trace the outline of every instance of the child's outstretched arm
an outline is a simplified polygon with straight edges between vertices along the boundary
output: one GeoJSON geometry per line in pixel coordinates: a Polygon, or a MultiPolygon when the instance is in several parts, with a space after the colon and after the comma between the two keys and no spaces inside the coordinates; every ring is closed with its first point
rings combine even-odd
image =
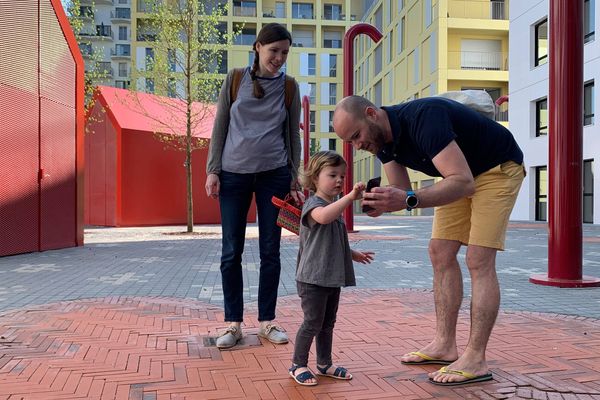
{"type": "Polygon", "coordinates": [[[323,225],[328,224],[336,220],[351,203],[362,198],[362,193],[365,189],[366,185],[362,182],[357,182],[354,186],[352,191],[336,201],[324,207],[317,207],[313,209],[310,215],[316,222],[323,225]]]}
{"type": "Polygon", "coordinates": [[[353,261],[365,264],[370,264],[374,258],[374,252],[368,251],[361,251],[351,250],[352,254],[352,257],[353,261]]]}

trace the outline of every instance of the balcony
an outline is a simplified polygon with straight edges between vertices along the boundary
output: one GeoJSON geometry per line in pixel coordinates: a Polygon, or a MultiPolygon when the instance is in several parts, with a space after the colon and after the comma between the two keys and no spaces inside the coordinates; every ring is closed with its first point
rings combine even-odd
{"type": "Polygon", "coordinates": [[[131,12],[130,8],[115,8],[115,10],[111,12],[111,20],[114,22],[130,22],[131,20],[131,12]]]}
{"type": "Polygon", "coordinates": [[[449,60],[448,65],[450,69],[473,70],[500,71],[508,71],[508,62],[502,52],[486,52],[464,51],[459,52],[449,52],[449,60]]]}
{"type": "Polygon", "coordinates": [[[102,77],[112,77],[113,75],[113,70],[110,62],[98,62],[97,64],[96,62],[95,72],[96,72],[102,77]]]}
{"type": "Polygon", "coordinates": [[[486,19],[491,20],[509,20],[508,9],[508,2],[500,1],[476,0],[450,0],[448,6],[448,17],[451,18],[486,19]]]}
{"type": "Polygon", "coordinates": [[[257,11],[256,7],[242,6],[234,6],[233,9],[233,16],[252,17],[256,17],[257,13],[257,11]]]}
{"type": "Polygon", "coordinates": [[[112,49],[111,50],[111,57],[114,59],[130,59],[131,57],[131,50],[130,45],[116,45],[116,47],[112,49]]]}

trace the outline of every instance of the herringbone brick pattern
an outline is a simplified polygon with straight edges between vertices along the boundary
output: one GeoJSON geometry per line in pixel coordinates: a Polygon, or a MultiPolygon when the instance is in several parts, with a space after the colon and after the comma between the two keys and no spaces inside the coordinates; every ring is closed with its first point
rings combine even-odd
{"type": "MultiPolygon", "coordinates": [[[[543,314],[519,313],[501,313],[491,341],[488,354],[495,381],[450,389],[429,385],[425,375],[436,367],[409,367],[400,364],[400,356],[427,343],[435,331],[431,292],[408,290],[344,290],[336,330],[334,359],[353,373],[355,378],[349,382],[321,379],[316,387],[299,387],[287,374],[293,348],[293,339],[302,318],[298,299],[294,296],[280,298],[277,319],[290,333],[292,343],[276,346],[263,341],[262,346],[256,336],[255,308],[248,307],[244,344],[232,351],[219,351],[213,345],[217,329],[224,326],[221,308],[196,301],[169,298],[119,297],[64,302],[13,311],[0,316],[0,399],[135,399],[139,400],[194,399],[486,399],[522,398],[527,399],[600,399],[600,322],[592,319],[543,314]]],[[[461,312],[458,336],[460,346],[465,347],[468,332],[468,312],[461,312]]]]}

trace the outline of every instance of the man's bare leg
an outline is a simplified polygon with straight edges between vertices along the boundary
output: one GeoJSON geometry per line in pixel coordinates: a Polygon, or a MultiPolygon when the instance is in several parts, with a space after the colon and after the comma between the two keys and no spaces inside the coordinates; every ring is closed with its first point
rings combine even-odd
{"type": "MultiPolygon", "coordinates": [[[[457,359],[458,355],[456,345],[456,325],[458,314],[463,298],[463,287],[461,270],[457,258],[457,254],[460,249],[461,242],[438,239],[431,239],[429,247],[429,251],[434,273],[433,285],[436,316],[436,335],[431,343],[419,350],[419,352],[436,359],[452,361],[457,359]]],[[[417,362],[423,359],[415,354],[407,354],[400,358],[404,362],[417,362]]]]}
{"type": "MultiPolygon", "coordinates": [[[[485,356],[486,349],[498,312],[500,301],[500,292],[495,267],[495,262],[497,250],[495,249],[471,245],[467,251],[467,262],[472,282],[471,325],[469,342],[464,352],[459,359],[450,365],[447,369],[464,371],[479,376],[489,372],[485,356]]],[[[465,377],[454,374],[443,374],[437,371],[428,375],[434,380],[440,382],[456,382],[465,380],[465,377]]]]}

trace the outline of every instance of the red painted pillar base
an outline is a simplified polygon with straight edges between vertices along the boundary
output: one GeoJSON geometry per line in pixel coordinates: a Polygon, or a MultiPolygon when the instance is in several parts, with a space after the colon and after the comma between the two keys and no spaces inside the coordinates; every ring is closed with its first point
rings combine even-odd
{"type": "Polygon", "coordinates": [[[563,288],[577,288],[596,287],[600,287],[600,278],[593,277],[587,276],[582,276],[582,279],[573,279],[575,280],[549,278],[547,274],[536,274],[529,277],[529,282],[536,284],[548,286],[553,286],[563,288]]]}

